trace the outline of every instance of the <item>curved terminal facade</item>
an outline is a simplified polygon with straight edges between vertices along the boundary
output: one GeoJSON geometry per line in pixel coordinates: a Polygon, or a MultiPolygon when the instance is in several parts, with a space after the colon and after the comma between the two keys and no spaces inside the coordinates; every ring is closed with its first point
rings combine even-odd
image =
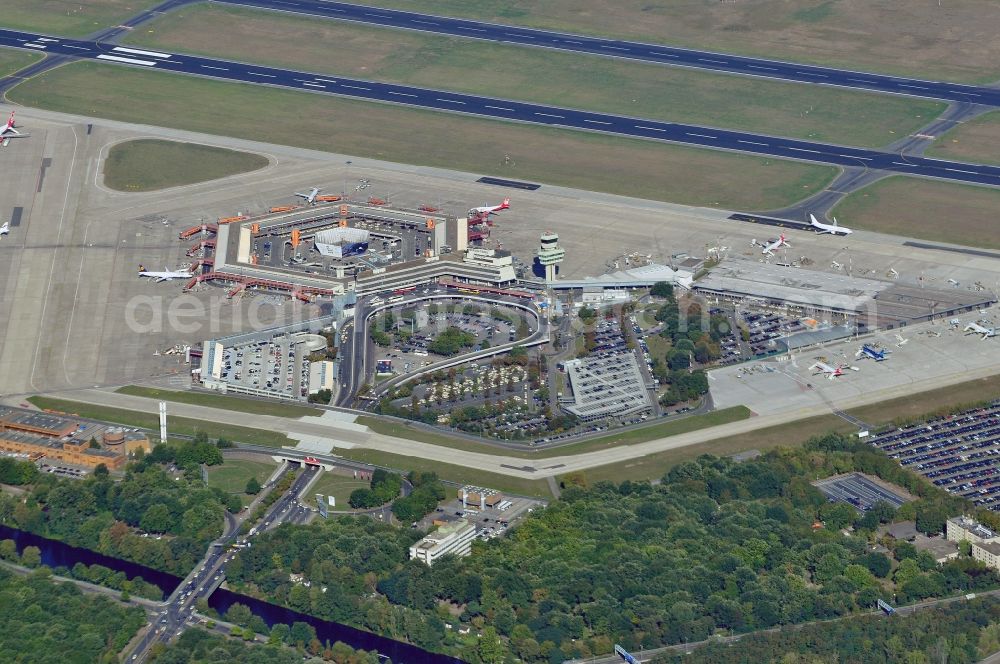
{"type": "Polygon", "coordinates": [[[324,257],[342,258],[361,255],[367,252],[369,244],[370,232],[366,229],[347,227],[337,227],[316,233],[314,242],[316,250],[324,257]]]}

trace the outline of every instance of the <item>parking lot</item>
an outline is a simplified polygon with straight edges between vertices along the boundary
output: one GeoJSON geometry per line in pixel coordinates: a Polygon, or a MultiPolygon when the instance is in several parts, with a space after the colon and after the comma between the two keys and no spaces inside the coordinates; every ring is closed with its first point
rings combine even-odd
{"type": "Polygon", "coordinates": [[[258,390],[286,398],[304,399],[308,394],[309,384],[309,354],[314,350],[309,343],[310,337],[281,336],[271,341],[263,340],[225,348],[223,352],[221,379],[236,386],[258,390]]]}
{"type": "Polygon", "coordinates": [[[982,507],[997,509],[1000,504],[1000,400],[987,407],[967,411],[953,416],[936,418],[919,424],[890,431],[870,438],[868,442],[898,461],[902,465],[922,475],[935,484],[982,507]]]}
{"type": "Polygon", "coordinates": [[[896,509],[913,499],[903,494],[901,489],[893,490],[879,483],[860,473],[852,473],[847,475],[837,476],[814,482],[813,485],[823,493],[831,502],[835,501],[849,504],[861,511],[868,511],[876,502],[886,502],[896,509]]]}
{"type": "Polygon", "coordinates": [[[488,507],[468,506],[463,510],[461,497],[444,502],[433,512],[417,523],[417,528],[426,529],[432,528],[434,520],[465,518],[476,527],[477,537],[482,540],[487,540],[501,536],[527,515],[544,504],[539,501],[528,498],[504,496],[498,506],[509,502],[510,506],[502,510],[497,507],[488,507]]]}

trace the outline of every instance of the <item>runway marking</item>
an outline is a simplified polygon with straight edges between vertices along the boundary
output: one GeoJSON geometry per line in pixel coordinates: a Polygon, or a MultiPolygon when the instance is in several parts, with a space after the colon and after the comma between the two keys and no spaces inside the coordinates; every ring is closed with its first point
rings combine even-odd
{"type": "Polygon", "coordinates": [[[201,65],[202,68],[204,68],[223,71],[228,71],[228,69],[226,68],[219,67],[207,65],[201,65]]]}
{"type": "Polygon", "coordinates": [[[676,58],[680,56],[678,56],[674,54],[659,52],[651,51],[653,52],[649,52],[649,54],[654,56],[676,58]]]}
{"type": "Polygon", "coordinates": [[[827,75],[813,72],[805,71],[796,71],[796,73],[804,75],[819,77],[827,77],[827,75]]]}
{"type": "Polygon", "coordinates": [[[916,164],[914,164],[903,162],[897,162],[893,161],[895,162],[890,162],[894,165],[897,165],[909,167],[916,167],[916,164]]]}
{"type": "Polygon", "coordinates": [[[366,13],[363,15],[367,16],[385,18],[391,18],[391,16],[390,15],[386,15],[374,13],[366,13]]]}
{"type": "Polygon", "coordinates": [[[78,50],[91,50],[87,47],[85,47],[74,45],[64,44],[62,45],[66,48],[70,48],[78,50]]]}
{"type": "Polygon", "coordinates": [[[505,35],[528,39],[536,39],[532,36],[514,33],[504,33],[505,35]]]}
{"type": "Polygon", "coordinates": [[[544,113],[538,112],[533,113],[538,116],[550,117],[564,119],[564,116],[544,113]]]}
{"type": "Polygon", "coordinates": [[[281,4],[291,6],[298,6],[298,3],[283,1],[285,0],[272,0],[273,3],[277,4],[281,4]]]}
{"type": "Polygon", "coordinates": [[[566,40],[565,43],[571,44],[582,45],[583,42],[570,40],[566,40]]]}
{"type": "Polygon", "coordinates": [[[478,32],[486,32],[486,29],[468,27],[464,26],[458,26],[458,29],[462,30],[478,32]]]}
{"type": "Polygon", "coordinates": [[[45,49],[46,45],[42,44],[30,43],[27,42],[23,44],[24,46],[29,47],[41,49],[45,49]]]}
{"type": "Polygon", "coordinates": [[[965,91],[958,91],[952,90],[951,93],[956,94],[961,94],[969,96],[981,96],[980,94],[967,92],[965,91]]]}
{"type": "Polygon", "coordinates": [[[96,59],[108,60],[130,64],[135,64],[147,66],[155,66],[158,62],[141,60],[130,58],[121,57],[101,54],[101,55],[96,56],[96,59]]]}
{"type": "Polygon", "coordinates": [[[247,74],[252,75],[264,77],[269,77],[273,78],[277,76],[273,75],[272,75],[260,72],[252,71],[248,71],[247,74]]]}
{"type": "Polygon", "coordinates": [[[116,47],[111,50],[118,52],[127,53],[131,54],[164,59],[171,57],[171,54],[127,48],[123,47],[116,47]]]}
{"type": "Polygon", "coordinates": [[[309,86],[318,88],[325,89],[325,86],[319,84],[308,82],[301,83],[305,86],[309,86]]]}
{"type": "Polygon", "coordinates": [[[909,88],[913,89],[928,90],[929,88],[922,86],[911,85],[905,84],[899,84],[899,87],[909,88]]]}
{"type": "Polygon", "coordinates": [[[425,21],[421,20],[413,19],[412,22],[418,24],[430,25],[434,26],[438,25],[438,23],[429,21],[425,21]]]}
{"type": "Polygon", "coordinates": [[[863,83],[868,84],[875,84],[878,82],[876,81],[869,80],[863,79],[849,78],[848,81],[863,83]]]}
{"type": "Polygon", "coordinates": [[[56,42],[60,41],[58,39],[44,38],[39,38],[35,41],[42,42],[56,42]]]}
{"type": "Polygon", "coordinates": [[[626,48],[607,45],[600,45],[600,48],[611,50],[625,51],[629,51],[631,49],[626,48]]]}
{"type": "Polygon", "coordinates": [[[820,151],[800,148],[792,147],[787,148],[790,150],[810,153],[821,154],[822,154],[820,151]]]}
{"type": "Polygon", "coordinates": [[[483,106],[486,108],[497,110],[508,111],[513,113],[514,109],[510,108],[494,106],[488,105],[483,106]]]}
{"type": "Polygon", "coordinates": [[[604,125],[609,125],[613,124],[610,122],[594,120],[586,119],[585,118],[584,122],[588,123],[604,125]]]}
{"type": "Polygon", "coordinates": [[[778,69],[773,67],[768,67],[756,65],[748,65],[748,68],[763,70],[776,71],[778,71],[778,69]]]}
{"type": "Polygon", "coordinates": [[[864,157],[853,155],[845,155],[841,154],[843,155],[836,155],[838,156],[846,158],[850,158],[868,161],[872,160],[872,158],[864,157]]]}
{"type": "Polygon", "coordinates": [[[955,172],[967,174],[973,174],[980,175],[980,173],[973,171],[964,170],[951,168],[945,168],[944,170],[952,172],[955,172]]]}
{"type": "Polygon", "coordinates": [[[766,143],[750,141],[743,140],[739,140],[736,142],[740,143],[754,145],[763,146],[767,146],[768,144],[766,143]]]}
{"type": "Polygon", "coordinates": [[[393,91],[389,91],[388,94],[400,96],[413,97],[417,97],[417,95],[413,94],[406,93],[393,91]]]}
{"type": "Polygon", "coordinates": [[[371,88],[360,86],[354,86],[345,84],[341,87],[352,89],[355,89],[368,91],[372,89],[371,88]]]}
{"type": "Polygon", "coordinates": [[[461,104],[463,105],[467,102],[456,100],[450,99],[438,98],[437,101],[449,103],[461,104]]]}
{"type": "Polygon", "coordinates": [[[698,58],[698,61],[703,62],[715,63],[720,64],[729,64],[728,61],[723,61],[711,59],[703,58],[698,58]]]}
{"type": "Polygon", "coordinates": [[[635,128],[638,129],[648,130],[660,132],[666,132],[667,130],[665,129],[653,127],[644,126],[640,125],[635,125],[635,128]]]}
{"type": "Polygon", "coordinates": [[[320,78],[316,78],[312,80],[314,80],[319,82],[326,83],[336,84],[337,82],[336,80],[324,79],[320,78]]]}
{"type": "Polygon", "coordinates": [[[693,133],[687,133],[685,134],[689,136],[700,137],[710,139],[717,139],[718,137],[716,136],[708,135],[693,133]]]}

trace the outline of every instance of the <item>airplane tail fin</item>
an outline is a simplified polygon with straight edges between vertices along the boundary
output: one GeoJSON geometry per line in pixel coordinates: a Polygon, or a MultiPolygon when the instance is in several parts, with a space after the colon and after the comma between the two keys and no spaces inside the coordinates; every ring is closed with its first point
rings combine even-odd
{"type": "Polygon", "coordinates": [[[501,205],[501,209],[508,209],[510,206],[510,201],[509,197],[505,197],[503,200],[501,205]]]}
{"type": "Polygon", "coordinates": [[[838,222],[836,217],[833,217],[833,224],[834,228],[837,228],[838,226],[838,222]]]}
{"type": "Polygon", "coordinates": [[[145,267],[141,264],[140,263],[138,270],[140,272],[142,272],[146,271],[145,267]]]}
{"type": "Polygon", "coordinates": [[[15,124],[15,112],[11,111],[6,127],[6,128],[11,129],[9,128],[14,128],[15,124]]]}

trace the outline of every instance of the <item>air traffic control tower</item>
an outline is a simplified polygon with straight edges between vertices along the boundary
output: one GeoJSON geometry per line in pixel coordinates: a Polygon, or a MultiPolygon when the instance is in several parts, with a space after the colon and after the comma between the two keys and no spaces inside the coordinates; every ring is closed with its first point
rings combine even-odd
{"type": "Polygon", "coordinates": [[[565,258],[565,250],[558,246],[558,234],[551,232],[546,232],[541,235],[540,242],[540,247],[537,253],[538,261],[545,269],[545,279],[548,283],[554,281],[556,276],[557,266],[565,258]]]}

